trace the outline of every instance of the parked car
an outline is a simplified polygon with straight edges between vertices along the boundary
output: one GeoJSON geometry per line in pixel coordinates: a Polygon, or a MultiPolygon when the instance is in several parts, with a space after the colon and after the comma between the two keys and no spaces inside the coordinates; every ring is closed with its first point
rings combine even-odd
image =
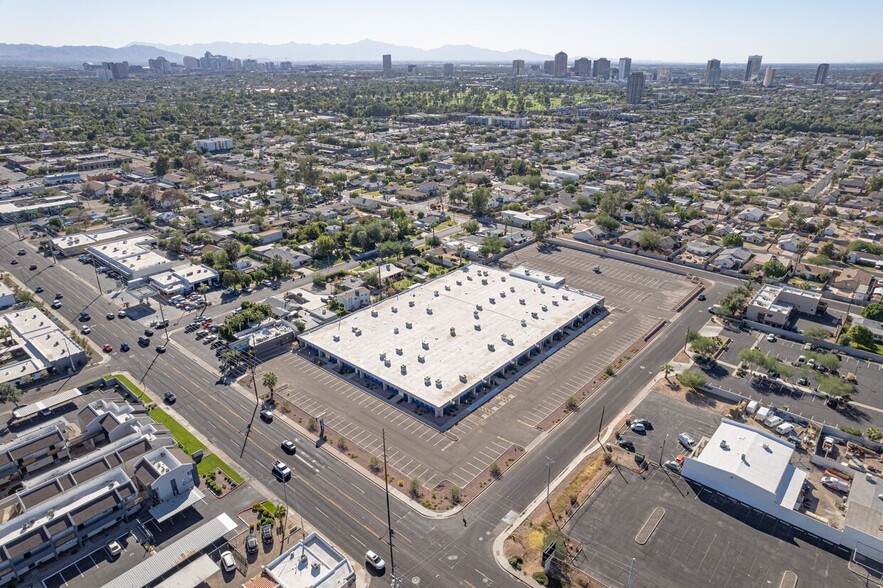
{"type": "Polygon", "coordinates": [[[636,419],[632,420],[633,425],[634,424],[638,424],[643,425],[646,430],[650,430],[654,429],[650,421],[646,419],[640,418],[641,419],[636,419]]]}
{"type": "Polygon", "coordinates": [[[18,259],[14,258],[10,261],[11,265],[17,265],[19,263],[18,259]]]}
{"type": "Polygon", "coordinates": [[[26,254],[26,250],[22,248],[21,247],[18,251],[18,255],[21,256],[27,255],[26,254]]]}
{"type": "Polygon", "coordinates": [[[681,445],[687,449],[692,449],[695,445],[695,440],[688,434],[684,432],[684,433],[679,434],[678,439],[681,445]]]}
{"type": "Polygon", "coordinates": [[[797,380],[798,385],[807,386],[809,385],[809,382],[807,378],[803,377],[802,377],[797,380]]]}
{"type": "Polygon", "coordinates": [[[776,336],[773,334],[769,334],[766,339],[767,339],[767,341],[772,343],[776,342],[776,336]]]}
{"type": "Polygon", "coordinates": [[[267,544],[273,542],[273,537],[272,526],[271,524],[268,524],[261,526],[262,541],[267,544]]]}
{"type": "Polygon", "coordinates": [[[87,322],[87,321],[91,320],[91,315],[87,312],[81,312],[79,316],[79,320],[83,322],[87,322]]]}
{"type": "Polygon", "coordinates": [[[676,473],[679,473],[680,469],[680,467],[676,460],[668,460],[663,463],[664,467],[665,467],[672,471],[676,473]]]}
{"type": "Polygon", "coordinates": [[[622,439],[618,439],[617,443],[620,447],[629,451],[635,451],[634,443],[630,440],[622,439]]]}
{"type": "Polygon", "coordinates": [[[247,553],[256,553],[258,550],[258,545],[256,537],[253,531],[250,531],[246,538],[245,546],[247,553]]]}
{"type": "Polygon", "coordinates": [[[107,551],[111,558],[114,558],[120,555],[122,551],[122,545],[117,541],[112,541],[107,544],[107,551]]]}
{"type": "Polygon", "coordinates": [[[112,320],[115,318],[115,314],[111,312],[110,312],[106,314],[106,319],[108,320],[112,320]]]}
{"type": "Polygon", "coordinates": [[[698,300],[701,301],[706,301],[706,297],[704,294],[700,294],[698,297],[698,300]]]}
{"type": "Polygon", "coordinates": [[[221,553],[220,560],[223,568],[225,572],[233,572],[236,568],[234,560],[232,553],[228,550],[221,553]]]}
{"type": "Polygon", "coordinates": [[[155,349],[157,353],[162,354],[166,352],[166,344],[161,344],[163,345],[157,345],[155,349]]]}
{"type": "Polygon", "coordinates": [[[36,264],[32,264],[29,266],[29,270],[33,271],[38,269],[36,264]]]}
{"type": "Polygon", "coordinates": [[[642,433],[640,434],[646,433],[646,428],[643,424],[637,423],[632,423],[630,426],[631,430],[636,433],[642,433]]]}
{"type": "Polygon", "coordinates": [[[148,337],[152,337],[154,335],[154,331],[152,329],[148,328],[144,330],[144,335],[148,337]]]}
{"type": "Polygon", "coordinates": [[[139,336],[138,340],[138,344],[143,347],[146,347],[150,345],[150,339],[144,336],[139,336]]]}

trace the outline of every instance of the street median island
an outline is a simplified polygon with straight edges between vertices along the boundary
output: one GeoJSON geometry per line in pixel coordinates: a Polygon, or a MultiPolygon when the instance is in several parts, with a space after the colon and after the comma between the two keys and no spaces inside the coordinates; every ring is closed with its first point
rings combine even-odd
{"type": "Polygon", "coordinates": [[[647,520],[641,528],[635,538],[636,542],[641,545],[645,545],[652,535],[666,513],[665,509],[661,507],[656,507],[650,515],[647,520]]]}

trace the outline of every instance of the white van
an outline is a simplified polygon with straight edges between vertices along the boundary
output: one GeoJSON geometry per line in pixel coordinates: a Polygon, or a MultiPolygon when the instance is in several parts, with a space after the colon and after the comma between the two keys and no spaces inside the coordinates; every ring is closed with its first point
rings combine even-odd
{"type": "Polygon", "coordinates": [[[784,419],[778,416],[771,416],[764,421],[764,425],[770,428],[776,427],[784,422],[784,419]]]}
{"type": "Polygon", "coordinates": [[[776,432],[781,435],[787,435],[794,430],[794,426],[790,423],[781,423],[776,428],[776,432]]]}

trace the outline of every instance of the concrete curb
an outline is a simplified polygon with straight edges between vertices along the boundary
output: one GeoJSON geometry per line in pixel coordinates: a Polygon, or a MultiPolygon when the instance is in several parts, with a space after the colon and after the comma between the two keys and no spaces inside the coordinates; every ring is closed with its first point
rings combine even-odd
{"type": "MultiPolygon", "coordinates": [[[[538,583],[531,578],[518,573],[508,562],[503,551],[505,541],[545,500],[545,492],[540,492],[520,514],[518,518],[507,526],[502,532],[495,537],[492,548],[493,556],[499,567],[508,573],[514,578],[526,585],[540,587],[538,583]]],[[[550,492],[556,490],[561,483],[590,456],[602,447],[613,436],[614,432],[609,426],[600,442],[596,441],[587,446],[551,481],[550,492]]],[[[626,407],[609,422],[613,423],[618,422],[630,414],[649,394],[652,389],[664,376],[657,374],[632,400],[626,407]]]]}

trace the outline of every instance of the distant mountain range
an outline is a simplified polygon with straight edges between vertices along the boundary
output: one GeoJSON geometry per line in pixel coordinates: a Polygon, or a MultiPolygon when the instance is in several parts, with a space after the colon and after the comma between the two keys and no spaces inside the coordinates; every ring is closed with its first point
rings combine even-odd
{"type": "Polygon", "coordinates": [[[394,65],[406,62],[507,62],[513,59],[523,59],[527,61],[543,61],[552,57],[522,49],[500,51],[481,48],[470,45],[448,45],[428,50],[367,40],[348,44],[320,44],[290,43],[274,45],[259,43],[236,43],[220,42],[185,45],[163,45],[138,43],[119,48],[96,46],[63,46],[59,47],[25,44],[0,44],[0,63],[22,65],[77,65],[85,62],[128,61],[133,64],[147,64],[147,60],[161,56],[180,63],[184,55],[199,57],[207,51],[231,58],[302,62],[380,62],[383,54],[391,54],[394,65]]]}
{"type": "Polygon", "coordinates": [[[64,46],[58,47],[28,44],[8,44],[0,43],[0,63],[10,65],[79,65],[85,62],[127,61],[133,64],[147,64],[147,60],[162,56],[172,61],[180,61],[183,56],[154,47],[135,44],[120,48],[113,48],[101,46],[64,46]]]}

